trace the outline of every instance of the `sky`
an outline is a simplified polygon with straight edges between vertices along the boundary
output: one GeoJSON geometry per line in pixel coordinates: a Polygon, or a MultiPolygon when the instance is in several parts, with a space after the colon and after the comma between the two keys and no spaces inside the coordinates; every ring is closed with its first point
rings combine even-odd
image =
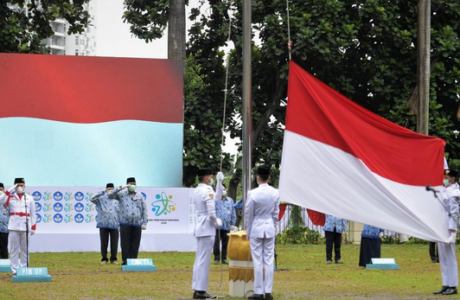
{"type": "MultiPolygon", "coordinates": [[[[124,10],[123,0],[97,0],[97,51],[96,49],[97,56],[116,57],[149,58],[154,58],[167,59],[167,31],[165,31],[165,36],[159,40],[154,40],[153,42],[147,43],[133,36],[130,32],[130,25],[123,22],[122,17],[124,10]]],[[[238,141],[230,139],[229,134],[226,134],[226,144],[223,151],[233,154],[237,154],[237,148],[234,144],[238,141]]],[[[190,0],[189,8],[187,10],[187,31],[190,27],[191,23],[188,19],[190,12],[190,7],[197,7],[199,0],[190,0]]],[[[224,98],[222,94],[222,102],[224,98]]]]}

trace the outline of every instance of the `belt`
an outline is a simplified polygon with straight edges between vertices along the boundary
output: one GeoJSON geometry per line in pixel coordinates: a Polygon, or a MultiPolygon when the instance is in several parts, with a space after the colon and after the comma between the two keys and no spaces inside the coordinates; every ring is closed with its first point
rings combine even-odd
{"type": "MultiPolygon", "coordinates": [[[[13,212],[9,214],[11,215],[9,216],[16,216],[25,217],[26,215],[25,213],[21,212],[17,213],[13,212]]],[[[30,213],[27,213],[27,216],[30,217],[30,213]]]]}

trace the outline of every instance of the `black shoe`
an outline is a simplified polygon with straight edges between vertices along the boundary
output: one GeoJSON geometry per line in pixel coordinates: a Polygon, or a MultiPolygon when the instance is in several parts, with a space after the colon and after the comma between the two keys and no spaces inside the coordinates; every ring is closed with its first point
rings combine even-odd
{"type": "Polygon", "coordinates": [[[229,263],[225,258],[222,262],[222,264],[228,265],[229,263]]]}
{"type": "Polygon", "coordinates": [[[344,263],[340,260],[335,261],[336,264],[342,264],[344,263]]]}
{"type": "Polygon", "coordinates": [[[446,295],[453,295],[457,294],[457,288],[455,287],[449,287],[446,291],[441,294],[446,295]]]}
{"type": "Polygon", "coordinates": [[[439,290],[433,293],[434,294],[441,294],[445,292],[449,287],[447,286],[441,286],[443,287],[439,290]]]}
{"type": "Polygon", "coordinates": [[[205,292],[207,291],[195,291],[193,295],[193,299],[209,299],[213,297],[213,296],[207,293],[205,292]]]}
{"type": "Polygon", "coordinates": [[[327,260],[327,264],[331,264],[333,262],[331,260],[327,260]]]}
{"type": "Polygon", "coordinates": [[[254,294],[250,296],[246,299],[255,299],[264,300],[264,295],[262,294],[254,294]]]}
{"type": "Polygon", "coordinates": [[[274,299],[272,295],[270,294],[272,293],[266,293],[265,296],[265,298],[263,299],[268,300],[273,300],[274,299]]]}

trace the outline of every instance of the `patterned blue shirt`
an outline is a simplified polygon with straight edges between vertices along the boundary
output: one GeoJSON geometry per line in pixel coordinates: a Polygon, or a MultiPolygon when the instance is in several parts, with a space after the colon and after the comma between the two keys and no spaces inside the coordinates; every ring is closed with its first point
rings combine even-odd
{"type": "Polygon", "coordinates": [[[380,239],[379,234],[384,231],[384,230],[368,225],[364,225],[364,227],[362,233],[362,237],[372,239],[380,239]]]}
{"type": "Polygon", "coordinates": [[[3,233],[8,233],[8,228],[9,218],[10,214],[9,207],[0,206],[0,232],[3,233]]]}
{"type": "Polygon", "coordinates": [[[326,213],[326,221],[324,227],[324,231],[333,232],[335,227],[337,233],[341,233],[347,230],[347,220],[343,219],[331,215],[327,215],[326,213]]]}
{"type": "Polygon", "coordinates": [[[108,198],[107,194],[103,191],[93,196],[91,200],[92,203],[96,204],[98,213],[97,216],[97,228],[114,229],[119,229],[119,202],[108,198]]]}
{"type": "Polygon", "coordinates": [[[234,225],[236,221],[236,215],[235,210],[233,206],[234,202],[230,197],[226,197],[226,199],[224,200],[216,200],[216,217],[221,219],[222,221],[222,227],[216,229],[218,229],[228,231],[230,231],[230,226],[234,225]]]}
{"type": "Polygon", "coordinates": [[[117,188],[108,193],[108,197],[111,199],[120,200],[120,225],[126,226],[139,227],[147,224],[148,220],[148,211],[146,203],[141,193],[136,191],[134,194],[130,194],[127,189],[123,189],[117,188]]]}

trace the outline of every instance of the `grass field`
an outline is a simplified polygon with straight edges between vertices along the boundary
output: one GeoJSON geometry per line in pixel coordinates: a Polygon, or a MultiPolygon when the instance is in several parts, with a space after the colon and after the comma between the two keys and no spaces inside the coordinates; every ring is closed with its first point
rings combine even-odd
{"type": "MultiPolygon", "coordinates": [[[[358,267],[359,245],[342,245],[342,265],[327,265],[325,259],[325,245],[285,245],[277,247],[279,270],[275,272],[274,293],[275,299],[430,299],[460,298],[456,296],[435,296],[431,293],[442,286],[439,264],[432,264],[428,254],[428,245],[418,245],[412,244],[396,245],[382,245],[382,257],[394,257],[402,270],[396,271],[388,271],[366,270],[358,267]]],[[[54,300],[69,299],[127,299],[145,300],[150,299],[176,299],[191,298],[192,292],[191,288],[192,268],[195,253],[168,252],[164,253],[140,252],[140,258],[152,258],[159,271],[152,273],[123,273],[120,266],[110,265],[99,266],[100,257],[98,253],[31,253],[31,266],[48,267],[52,279],[52,283],[12,283],[10,274],[0,274],[0,299],[50,299],[54,300]]],[[[225,297],[228,293],[228,275],[227,266],[223,267],[222,274],[220,266],[212,265],[208,292],[225,297]],[[224,277],[220,287],[221,273],[224,277]]]]}

